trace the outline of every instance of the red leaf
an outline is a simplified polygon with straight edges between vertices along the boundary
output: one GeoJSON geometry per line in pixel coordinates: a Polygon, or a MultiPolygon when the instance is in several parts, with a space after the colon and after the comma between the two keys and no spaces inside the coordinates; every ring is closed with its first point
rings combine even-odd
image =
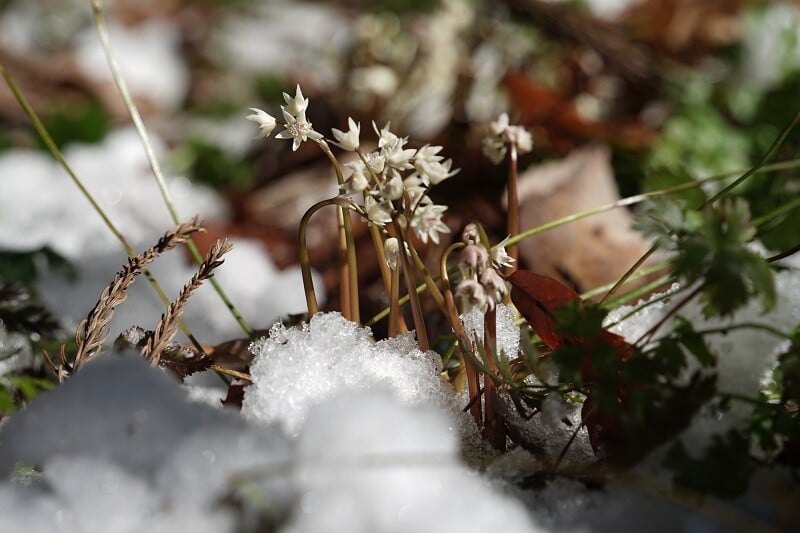
{"type": "Polygon", "coordinates": [[[557,332],[555,323],[554,314],[557,309],[572,301],[581,301],[580,297],[575,291],[552,278],[526,270],[517,270],[507,278],[512,283],[511,300],[528,322],[534,331],[549,348],[556,349],[565,339],[557,332]]]}
{"type": "MultiPolygon", "coordinates": [[[[595,339],[575,339],[561,335],[557,330],[554,315],[557,309],[572,301],[582,302],[580,296],[573,290],[552,278],[524,270],[518,270],[508,277],[512,285],[511,297],[514,304],[546,346],[554,350],[564,343],[582,345],[586,351],[582,361],[581,374],[586,383],[593,383],[592,357],[598,347],[604,345],[610,345],[623,362],[633,351],[633,347],[622,337],[603,329],[595,339]]],[[[618,423],[614,418],[601,414],[592,408],[592,392],[590,387],[582,412],[582,421],[586,425],[593,450],[598,453],[602,450],[604,437],[614,431],[618,423]]],[[[618,392],[618,402],[625,404],[626,391],[621,388],[618,392]]]]}

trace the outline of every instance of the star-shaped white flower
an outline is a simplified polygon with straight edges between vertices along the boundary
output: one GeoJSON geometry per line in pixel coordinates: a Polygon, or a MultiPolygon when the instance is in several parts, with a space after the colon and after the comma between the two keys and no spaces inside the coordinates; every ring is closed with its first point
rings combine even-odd
{"type": "Polygon", "coordinates": [[[305,112],[303,111],[299,116],[295,116],[290,113],[288,109],[284,108],[283,113],[285,121],[284,130],[277,134],[275,138],[284,139],[293,139],[293,143],[292,150],[295,151],[299,148],[300,144],[310,139],[318,141],[324,137],[313,129],[312,124],[305,119],[305,112]]]}
{"type": "Polygon", "coordinates": [[[431,204],[421,205],[417,207],[410,224],[412,228],[423,243],[427,243],[428,239],[437,244],[439,243],[439,233],[450,233],[449,227],[443,222],[442,217],[448,206],[431,204]]]}
{"type": "Polygon", "coordinates": [[[259,128],[259,132],[255,139],[263,138],[269,136],[276,126],[276,119],[261,109],[255,108],[250,108],[254,113],[246,117],[247,119],[257,123],[259,128]]]}
{"type": "Polygon", "coordinates": [[[346,133],[333,127],[332,132],[337,141],[336,144],[346,151],[355,151],[359,148],[360,124],[356,123],[353,119],[349,117],[348,120],[349,129],[346,133]]]}
{"type": "Polygon", "coordinates": [[[282,93],[287,106],[282,106],[282,108],[298,119],[301,115],[305,121],[305,113],[308,107],[309,99],[304,97],[299,84],[296,87],[296,92],[294,97],[290,97],[287,93],[282,93]]]}

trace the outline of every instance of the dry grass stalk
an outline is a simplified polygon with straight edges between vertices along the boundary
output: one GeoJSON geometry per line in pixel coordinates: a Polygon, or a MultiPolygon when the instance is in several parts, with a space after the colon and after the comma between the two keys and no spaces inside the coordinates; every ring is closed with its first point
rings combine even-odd
{"type": "Polygon", "coordinates": [[[153,366],[157,365],[164,349],[172,340],[177,332],[177,321],[190,297],[202,284],[206,280],[212,277],[213,271],[223,263],[222,256],[232,249],[232,244],[226,239],[220,239],[213,245],[198,270],[192,278],[182,289],[177,298],[168,308],[166,313],[162,315],[161,319],[143,349],[143,355],[148,358],[153,366]]]}
{"type": "Polygon", "coordinates": [[[72,366],[74,372],[90,359],[99,354],[108,334],[108,325],[113,317],[114,309],[128,298],[126,291],[145,267],[159,255],[187,241],[193,233],[202,229],[196,217],[189,221],[178,225],[160,238],[157,244],[137,256],[130,258],[121,271],[116,274],[113,280],[103,291],[94,307],[76,329],[76,339],[77,351],[72,366]]]}

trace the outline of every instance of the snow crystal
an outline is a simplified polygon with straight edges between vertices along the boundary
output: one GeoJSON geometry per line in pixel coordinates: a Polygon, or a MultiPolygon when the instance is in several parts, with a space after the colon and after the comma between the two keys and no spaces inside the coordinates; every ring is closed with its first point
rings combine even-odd
{"type": "MultiPolygon", "coordinates": [[[[505,353],[508,358],[516,357],[519,352],[520,334],[520,330],[514,323],[516,312],[514,307],[503,304],[499,304],[496,309],[496,336],[498,352],[505,353]]],[[[479,309],[474,308],[461,317],[464,324],[464,328],[472,340],[476,338],[482,341],[484,328],[484,315],[479,309]]]]}
{"type": "Polygon", "coordinates": [[[457,461],[458,443],[447,427],[451,423],[445,411],[428,406],[410,406],[401,402],[388,390],[340,393],[336,398],[312,409],[298,439],[297,484],[302,496],[290,523],[284,529],[284,533],[337,532],[398,532],[402,531],[475,532],[494,530],[508,532],[536,531],[523,507],[497,492],[487,483],[457,461]]]}
{"type": "Polygon", "coordinates": [[[458,418],[458,430],[465,436],[475,431],[474,426],[468,416],[461,411],[465,403],[440,377],[441,365],[439,357],[435,352],[422,353],[418,348],[412,333],[378,342],[374,342],[369,329],[346,320],[339,313],[319,313],[301,328],[286,329],[281,324],[273,327],[268,338],[264,338],[254,343],[251,349],[256,357],[250,369],[255,382],[246,389],[242,411],[249,418],[267,422],[278,421],[291,435],[296,435],[301,427],[311,406],[325,402],[344,389],[358,389],[367,390],[388,386],[405,402],[412,404],[431,404],[447,406],[458,418]]]}

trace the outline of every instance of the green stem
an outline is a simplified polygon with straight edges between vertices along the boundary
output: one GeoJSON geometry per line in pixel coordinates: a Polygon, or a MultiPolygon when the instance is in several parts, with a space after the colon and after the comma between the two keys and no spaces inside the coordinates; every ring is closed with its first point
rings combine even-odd
{"type": "MultiPolygon", "coordinates": [[[[126,108],[141,140],[150,166],[172,220],[176,225],[181,222],[154,151],[137,107],[130,95],[112,50],[104,16],[101,0],[92,0],[93,13],[95,25],[115,83],[124,102],[126,108]]],[[[242,329],[249,337],[254,338],[255,334],[213,276],[209,281],[229,311],[242,329]]],[[[185,244],[196,264],[203,264],[204,258],[193,240],[189,239],[185,244]]]]}
{"type": "MultiPolygon", "coordinates": [[[[699,187],[707,183],[718,181],[740,174],[741,170],[721,174],[659,190],[643,193],[625,198],[563,217],[512,236],[507,241],[507,245],[515,244],[531,236],[553,229],[562,225],[615,209],[634,205],[653,198],[677,193],[699,187]]],[[[765,165],[755,171],[755,174],[796,168],[800,168],[800,160],[791,160],[765,165]]],[[[789,203],[794,204],[800,205],[800,199],[796,199],[789,203]]]]}
{"type": "MultiPolygon", "coordinates": [[[[703,202],[699,207],[699,210],[715,202],[750,177],[756,174],[765,167],[768,161],[774,154],[789,134],[800,121],[800,112],[797,112],[792,119],[784,128],[769,148],[762,156],[756,164],[749,169],[737,179],[729,185],[725,187],[712,197],[703,202]]],[[[628,270],[604,297],[602,301],[606,301],[628,278],[655,250],[657,246],[653,246],[635,265],[628,270]]]]}
{"type": "Polygon", "coordinates": [[[767,163],[767,162],[784,142],[786,138],[797,125],[800,121],[800,110],[793,117],[787,125],[783,129],[767,151],[761,157],[757,163],[750,169],[733,182],[721,190],[716,194],[701,205],[701,208],[711,204],[715,202],[754,174],[767,163]]]}
{"type": "MultiPolygon", "coordinates": [[[[127,255],[131,258],[137,256],[136,252],[121,232],[113,223],[105,212],[68,163],[36,113],[30,105],[6,68],[0,64],[0,71],[20,106],[28,117],[37,133],[41,138],[52,155],[69,176],[75,185],[87,200],[109,230],[121,244],[127,255]]],[[[171,303],[169,298],[163,289],[148,269],[144,269],[143,273],[159,297],[167,308],[171,303]]],[[[178,318],[178,323],[184,333],[198,351],[205,353],[203,347],[185,323],[182,318],[178,318]]]]}

